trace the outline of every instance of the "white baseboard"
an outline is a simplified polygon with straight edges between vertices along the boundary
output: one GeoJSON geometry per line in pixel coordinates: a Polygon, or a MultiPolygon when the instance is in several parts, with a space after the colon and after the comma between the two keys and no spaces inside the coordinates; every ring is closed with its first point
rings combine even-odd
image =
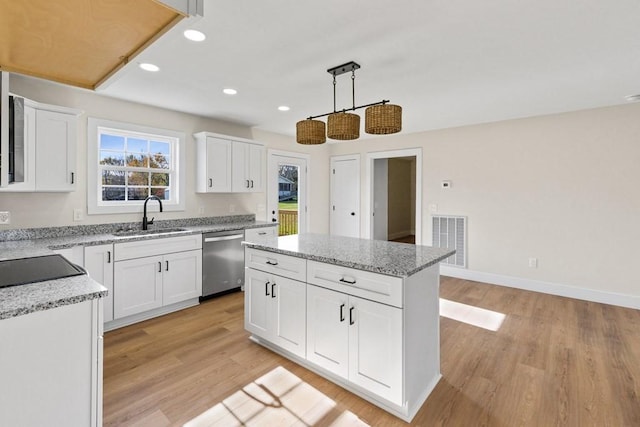
{"type": "Polygon", "coordinates": [[[636,309],[640,309],[640,296],[636,296],[602,291],[577,287],[568,285],[509,276],[483,272],[453,267],[441,264],[440,269],[441,275],[487,283],[497,285],[555,295],[589,301],[636,309]]]}

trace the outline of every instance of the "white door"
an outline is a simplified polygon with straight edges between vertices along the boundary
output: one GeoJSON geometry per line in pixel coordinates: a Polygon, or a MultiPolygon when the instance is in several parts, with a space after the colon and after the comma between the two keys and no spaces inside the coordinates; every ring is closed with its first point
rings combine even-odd
{"type": "Polygon", "coordinates": [[[271,295],[271,283],[270,276],[266,274],[246,267],[245,272],[245,329],[258,336],[269,339],[269,311],[271,295]]]}
{"type": "Polygon", "coordinates": [[[360,155],[353,156],[339,156],[331,158],[331,179],[330,234],[335,235],[353,237],[360,237],[360,155]]]}
{"type": "Polygon", "coordinates": [[[302,282],[280,277],[275,277],[274,284],[271,289],[272,315],[274,338],[274,343],[287,350],[301,357],[305,357],[306,341],[306,284],[302,282]]]}
{"type": "Polygon", "coordinates": [[[77,120],[75,116],[67,114],[43,110],[36,110],[36,191],[73,191],[78,178],[76,171],[76,132],[77,120]]]}
{"type": "Polygon", "coordinates": [[[308,173],[308,155],[269,150],[268,159],[268,179],[267,213],[266,220],[279,223],[278,236],[303,233],[308,231],[308,199],[307,195],[308,187],[307,177],[308,173]]]}
{"type": "Polygon", "coordinates": [[[175,303],[198,297],[202,295],[202,250],[193,250],[191,251],[181,252],[165,255],[163,261],[163,305],[175,303]]]}
{"type": "Polygon", "coordinates": [[[116,262],[114,269],[114,318],[116,319],[157,308],[162,306],[162,256],[148,257],[116,262]]]}
{"type": "Polygon", "coordinates": [[[351,324],[349,330],[349,380],[399,405],[402,405],[402,379],[403,375],[402,362],[402,309],[351,296],[349,300],[350,306],[349,320],[351,324]]]}
{"type": "Polygon", "coordinates": [[[349,350],[348,346],[349,326],[349,317],[348,296],[338,292],[307,284],[307,360],[344,378],[348,377],[349,350]]]}
{"type": "Polygon", "coordinates": [[[114,273],[113,268],[113,244],[106,244],[104,245],[88,246],[84,248],[84,267],[87,271],[90,277],[104,286],[108,289],[108,295],[103,299],[104,303],[104,322],[113,320],[113,277],[114,273]]]}
{"type": "Polygon", "coordinates": [[[207,137],[207,145],[206,154],[207,158],[206,163],[207,177],[206,175],[206,192],[231,192],[232,188],[231,177],[231,161],[232,157],[230,141],[211,137],[207,137]]]}

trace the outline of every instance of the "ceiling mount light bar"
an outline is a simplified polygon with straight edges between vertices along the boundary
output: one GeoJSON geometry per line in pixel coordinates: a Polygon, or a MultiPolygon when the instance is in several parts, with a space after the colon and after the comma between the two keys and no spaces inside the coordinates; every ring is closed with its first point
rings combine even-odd
{"type": "Polygon", "coordinates": [[[352,61],[326,70],[333,76],[333,111],[309,117],[296,123],[296,140],[298,144],[313,145],[322,144],[326,141],[327,135],[330,139],[339,140],[353,140],[359,138],[360,126],[360,115],[346,112],[366,108],[365,117],[365,132],[372,134],[390,134],[401,131],[402,113],[402,108],[397,105],[388,104],[390,100],[384,100],[359,106],[355,106],[355,71],[361,68],[359,64],[352,61]],[[336,76],[351,72],[352,92],[352,107],[339,110],[336,107],[336,76]],[[327,125],[323,122],[315,119],[328,116],[327,125]]]}

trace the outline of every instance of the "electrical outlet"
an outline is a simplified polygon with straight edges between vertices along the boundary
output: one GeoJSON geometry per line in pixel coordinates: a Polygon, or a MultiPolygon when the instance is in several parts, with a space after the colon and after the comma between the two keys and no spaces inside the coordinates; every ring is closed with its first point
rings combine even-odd
{"type": "Polygon", "coordinates": [[[429,211],[433,213],[436,213],[438,210],[438,205],[436,204],[429,204],[429,211]]]}
{"type": "Polygon", "coordinates": [[[1,212],[0,213],[0,224],[9,224],[10,222],[10,212],[8,211],[3,211],[1,212]]]}
{"type": "Polygon", "coordinates": [[[198,210],[198,212],[200,215],[204,215],[205,214],[205,210],[204,206],[200,206],[198,210]]]}
{"type": "Polygon", "coordinates": [[[73,220],[76,221],[80,221],[84,220],[83,210],[81,209],[74,209],[73,212],[73,220]]]}
{"type": "Polygon", "coordinates": [[[234,204],[230,204],[229,207],[229,211],[230,213],[234,213],[236,210],[236,205],[234,204]]]}
{"type": "Polygon", "coordinates": [[[537,268],[538,266],[538,259],[536,258],[529,258],[528,260],[528,264],[530,268],[537,268]]]}

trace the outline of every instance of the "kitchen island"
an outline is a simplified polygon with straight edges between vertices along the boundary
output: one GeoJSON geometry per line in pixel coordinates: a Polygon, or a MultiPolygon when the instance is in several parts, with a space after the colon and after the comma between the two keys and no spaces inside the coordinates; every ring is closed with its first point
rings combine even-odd
{"type": "Polygon", "coordinates": [[[440,379],[439,328],[439,262],[454,254],[453,250],[391,242],[314,234],[303,234],[261,243],[245,242],[245,328],[250,332],[254,341],[304,366],[406,421],[412,419],[440,379]]]}

